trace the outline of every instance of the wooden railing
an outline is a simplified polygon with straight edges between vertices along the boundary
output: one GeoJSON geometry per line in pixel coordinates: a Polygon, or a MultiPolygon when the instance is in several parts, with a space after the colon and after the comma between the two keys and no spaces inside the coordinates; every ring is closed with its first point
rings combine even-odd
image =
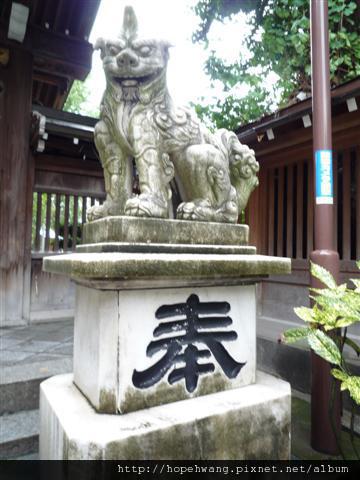
{"type": "MultiPolygon", "coordinates": [[[[288,164],[274,165],[267,169],[268,214],[267,229],[267,244],[266,253],[270,255],[291,257],[295,259],[307,259],[314,246],[313,216],[314,208],[314,188],[313,169],[309,167],[309,160],[298,161],[291,163],[291,158],[288,164]]],[[[354,147],[334,152],[334,184],[335,212],[334,241],[341,259],[345,261],[360,259],[360,161],[359,148],[354,147]]]]}
{"type": "Polygon", "coordinates": [[[86,221],[86,212],[89,207],[95,204],[102,204],[104,197],[84,196],[80,196],[68,194],[53,193],[46,191],[36,191],[33,195],[33,205],[32,216],[33,220],[32,229],[32,252],[59,252],[63,251],[74,250],[76,246],[81,240],[82,230],[82,226],[86,221]]]}

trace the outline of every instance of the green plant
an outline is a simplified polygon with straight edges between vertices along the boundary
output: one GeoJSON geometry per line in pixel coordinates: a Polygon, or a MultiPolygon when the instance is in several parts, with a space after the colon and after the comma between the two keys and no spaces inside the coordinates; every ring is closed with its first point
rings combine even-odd
{"type": "MultiPolygon", "coordinates": [[[[332,275],[324,268],[311,262],[311,274],[323,283],[327,288],[310,288],[310,297],[313,301],[313,307],[298,307],[294,309],[296,315],[307,323],[307,327],[292,328],[284,332],[282,339],[285,343],[293,343],[302,339],[306,339],[310,347],[314,352],[332,365],[331,373],[333,377],[339,381],[341,390],[348,390],[350,396],[356,404],[360,405],[360,377],[351,373],[345,359],[343,352],[345,345],[353,349],[359,357],[360,347],[353,341],[347,337],[347,327],[360,321],[360,279],[351,279],[352,288],[348,288],[346,284],[337,285],[332,275]]],[[[334,404],[335,383],[332,385],[332,396],[329,407],[329,413],[333,429],[339,449],[343,458],[345,458],[332,418],[331,412],[334,404]]],[[[353,405],[351,416],[351,440],[355,453],[360,458],[355,445],[354,436],[355,405],[353,405]]],[[[356,264],[360,270],[360,260],[356,264]]]]}
{"type": "MultiPolygon", "coordinates": [[[[198,0],[194,8],[200,23],[193,35],[193,42],[202,42],[209,52],[205,67],[205,71],[212,81],[222,84],[226,97],[225,101],[216,99],[210,104],[200,99],[197,108],[198,114],[212,123],[218,128],[223,127],[233,129],[257,119],[263,115],[296,100],[297,95],[301,92],[309,95],[311,91],[310,38],[310,0],[198,0]],[[239,48],[239,55],[236,62],[224,60],[214,51],[209,32],[213,22],[230,22],[238,12],[246,14],[246,23],[251,27],[252,35],[240,35],[234,42],[234,48],[239,48]],[[247,93],[240,97],[236,89],[238,85],[247,86],[247,93]],[[275,75],[272,82],[264,81],[272,71],[275,75]]],[[[335,86],[357,77],[360,73],[360,4],[358,0],[328,0],[329,27],[330,35],[330,73],[331,85],[335,86]]]]}
{"type": "MultiPolygon", "coordinates": [[[[322,289],[310,288],[313,295],[309,295],[313,302],[313,307],[299,307],[294,309],[296,315],[306,322],[310,326],[290,329],[283,334],[283,340],[287,343],[293,343],[301,339],[307,339],[310,347],[314,352],[334,366],[331,371],[332,375],[341,382],[341,390],[348,390],[351,397],[360,406],[360,377],[351,374],[343,354],[344,345],[347,345],[355,351],[358,356],[360,355],[360,347],[353,341],[347,337],[347,327],[360,321],[360,279],[350,279],[355,288],[348,288],[346,284],[337,285],[332,275],[321,266],[311,263],[311,274],[322,282],[327,287],[322,289]],[[340,331],[339,335],[330,335],[335,331],[340,331]]],[[[356,265],[360,270],[360,260],[356,265]]]]}

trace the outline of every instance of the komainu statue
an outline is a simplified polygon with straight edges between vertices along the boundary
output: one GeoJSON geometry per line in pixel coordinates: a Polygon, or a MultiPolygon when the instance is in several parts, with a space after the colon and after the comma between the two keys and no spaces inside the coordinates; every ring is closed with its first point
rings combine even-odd
{"type": "Polygon", "coordinates": [[[104,171],[107,198],[103,205],[91,207],[87,216],[90,221],[110,215],[119,215],[167,218],[173,217],[171,184],[175,184],[182,200],[175,212],[176,219],[236,223],[239,214],[246,206],[249,196],[258,183],[256,174],[259,168],[253,150],[241,144],[235,134],[224,129],[210,133],[188,109],[175,107],[168,92],[166,81],[166,71],[169,54],[169,42],[144,39],[138,36],[137,20],[132,7],[125,7],[123,25],[120,37],[111,40],[100,38],[95,42],[95,49],[100,49],[107,83],[100,110],[100,119],[95,128],[95,141],[104,171]],[[134,160],[139,179],[140,194],[133,196],[134,172],[134,160]]]}

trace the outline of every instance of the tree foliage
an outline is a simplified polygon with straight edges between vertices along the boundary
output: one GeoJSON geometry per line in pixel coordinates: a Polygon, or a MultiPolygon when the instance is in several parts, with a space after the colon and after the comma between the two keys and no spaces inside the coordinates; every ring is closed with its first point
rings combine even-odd
{"type": "Polygon", "coordinates": [[[68,112],[80,114],[81,112],[81,106],[85,103],[87,96],[87,89],[85,83],[78,80],[75,80],[72,86],[69,94],[64,105],[63,110],[68,112]]]}
{"type": "Polygon", "coordinates": [[[98,118],[99,114],[99,111],[88,106],[87,101],[89,97],[90,93],[89,89],[86,82],[75,80],[72,86],[69,94],[64,105],[63,110],[69,112],[93,117],[98,118]]]}
{"type": "MultiPolygon", "coordinates": [[[[193,36],[193,42],[202,42],[210,52],[204,69],[212,81],[220,81],[223,85],[223,91],[229,93],[225,102],[217,101],[208,106],[197,105],[196,109],[200,116],[209,118],[218,127],[236,128],[240,125],[257,119],[263,114],[270,112],[271,108],[283,106],[294,100],[299,91],[309,95],[311,90],[310,65],[310,0],[199,0],[194,9],[200,21],[198,28],[193,36]],[[250,55],[239,54],[239,60],[231,65],[217,56],[211,48],[208,38],[212,22],[233,18],[237,12],[245,12],[252,34],[243,39],[243,47],[249,51],[250,55]],[[248,94],[243,98],[237,98],[232,92],[235,86],[243,83],[249,87],[248,94]],[[277,74],[278,79],[272,88],[263,81],[271,71],[277,74]],[[275,92],[279,93],[279,101],[274,104],[275,92]]],[[[360,74],[360,0],[328,0],[330,43],[330,65],[331,85],[335,86],[352,79],[360,74]]]]}

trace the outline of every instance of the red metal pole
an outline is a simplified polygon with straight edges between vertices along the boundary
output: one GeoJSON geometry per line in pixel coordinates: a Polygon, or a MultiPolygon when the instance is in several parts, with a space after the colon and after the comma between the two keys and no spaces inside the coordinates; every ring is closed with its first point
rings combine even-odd
{"type": "MultiPolygon", "coordinates": [[[[332,155],[331,107],[330,92],[329,57],[328,6],[326,0],[311,0],[311,49],[312,83],[313,135],[315,194],[315,201],[314,250],[310,256],[311,261],[324,267],[331,272],[338,282],[339,273],[339,254],[334,250],[333,237],[334,221],[332,155]]],[[[335,393],[331,394],[334,381],[330,373],[331,366],[324,360],[312,352],[311,410],[311,444],[314,449],[327,454],[338,454],[338,449],[333,427],[339,436],[341,426],[340,413],[340,391],[337,383],[335,383],[335,393]],[[333,401],[332,411],[329,415],[329,407],[333,401]]],[[[311,287],[319,287],[324,286],[311,276],[311,287]]]]}

